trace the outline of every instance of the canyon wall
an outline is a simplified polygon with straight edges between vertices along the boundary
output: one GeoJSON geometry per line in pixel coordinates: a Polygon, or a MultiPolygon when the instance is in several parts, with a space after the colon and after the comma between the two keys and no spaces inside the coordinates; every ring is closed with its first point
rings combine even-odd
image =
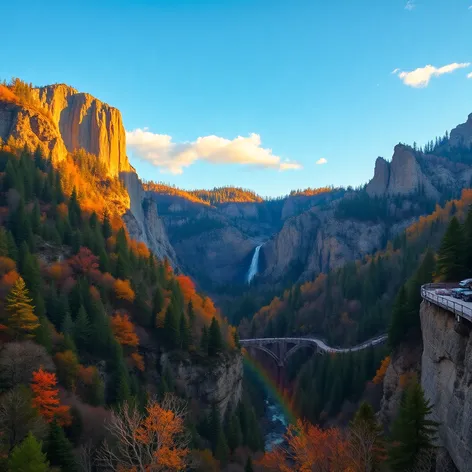
{"type": "Polygon", "coordinates": [[[433,411],[433,418],[440,423],[439,430],[440,444],[446,448],[459,472],[472,472],[472,344],[471,327],[469,323],[465,321],[457,323],[453,314],[429,302],[423,301],[420,312],[424,348],[421,359],[421,382],[426,396],[434,406],[433,411]]]}
{"type": "Polygon", "coordinates": [[[49,112],[59,131],[67,151],[71,152],[78,149],[83,149],[92,154],[96,155],[105,164],[110,175],[117,176],[121,172],[130,170],[130,165],[126,153],[126,137],[120,111],[86,93],[81,93],[73,88],[63,84],[57,84],[34,89],[33,94],[41,107],[49,112]]]}

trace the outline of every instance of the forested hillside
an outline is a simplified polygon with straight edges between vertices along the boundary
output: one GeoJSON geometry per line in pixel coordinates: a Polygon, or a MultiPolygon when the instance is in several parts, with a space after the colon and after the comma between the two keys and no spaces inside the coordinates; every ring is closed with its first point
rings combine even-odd
{"type": "Polygon", "coordinates": [[[361,261],[349,263],[338,270],[319,275],[315,280],[293,286],[257,312],[251,321],[243,320],[240,326],[241,333],[245,336],[251,334],[259,336],[268,335],[278,336],[296,334],[302,335],[309,334],[321,336],[334,345],[350,346],[385,332],[389,325],[392,301],[397,293],[399,288],[415,271],[428,247],[438,247],[450,218],[454,215],[463,220],[472,201],[472,191],[464,190],[460,199],[448,202],[444,207],[437,206],[436,210],[428,216],[422,217],[402,234],[387,244],[386,249],[366,257],[361,261]]]}
{"type": "Polygon", "coordinates": [[[143,244],[130,239],[120,217],[120,205],[128,197],[119,180],[108,176],[94,157],[82,152],[74,153],[56,167],[39,150],[16,149],[14,140],[0,147],[0,425],[1,469],[19,471],[29,461],[29,470],[47,470],[46,463],[65,471],[86,470],[87,463],[106,470],[133,470],[142,461],[154,470],[182,470],[192,457],[207,465],[219,459],[224,465],[236,447],[245,445],[255,450],[261,447],[254,411],[245,399],[223,419],[217,407],[207,411],[199,407],[200,398],[185,398],[185,389],[175,383],[172,371],[159,361],[162,354],[210,369],[239,355],[237,334],[216,309],[211,299],[198,293],[189,277],[175,274],[166,260],[157,260],[143,244]],[[120,427],[127,428],[136,443],[134,455],[125,454],[125,442],[131,438],[117,437],[120,427]],[[105,421],[112,442],[102,444],[105,433],[105,421]],[[171,428],[169,434],[160,429],[164,424],[171,428]]]}
{"type": "Polygon", "coordinates": [[[184,190],[163,183],[147,182],[146,187],[147,190],[166,195],[178,196],[193,202],[202,204],[215,206],[221,204],[234,202],[241,203],[260,203],[264,201],[261,197],[251,190],[228,186],[216,188],[209,190],[184,190]]]}

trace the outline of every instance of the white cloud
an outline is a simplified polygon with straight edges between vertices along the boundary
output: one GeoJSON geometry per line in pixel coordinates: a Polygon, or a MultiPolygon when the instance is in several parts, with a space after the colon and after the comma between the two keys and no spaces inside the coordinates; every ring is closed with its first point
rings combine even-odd
{"type": "Polygon", "coordinates": [[[432,77],[438,77],[444,74],[451,73],[458,69],[470,67],[470,63],[452,63],[439,68],[437,68],[431,65],[426,65],[425,67],[419,68],[409,72],[401,71],[398,69],[392,72],[402,80],[404,84],[411,87],[420,88],[427,87],[432,77]]]}
{"type": "Polygon", "coordinates": [[[320,159],[316,161],[316,165],[322,165],[327,163],[328,162],[326,158],[320,158],[320,159]]]}
{"type": "Polygon", "coordinates": [[[416,7],[415,2],[415,0],[407,0],[405,7],[406,10],[411,11],[416,7]]]}
{"type": "Polygon", "coordinates": [[[128,148],[132,151],[134,156],[146,161],[160,168],[161,172],[168,172],[174,174],[182,174],[184,168],[190,166],[198,160],[202,160],[215,164],[238,164],[277,169],[281,171],[302,169],[301,165],[295,161],[283,160],[278,156],[273,154],[271,149],[261,147],[261,137],[257,134],[253,133],[246,137],[239,136],[232,140],[212,135],[198,138],[194,142],[174,143],[171,136],[152,133],[147,128],[139,129],[126,132],[127,144],[128,148]]]}
{"type": "Polygon", "coordinates": [[[468,74],[467,77],[468,79],[472,79],[472,72],[468,74]]]}

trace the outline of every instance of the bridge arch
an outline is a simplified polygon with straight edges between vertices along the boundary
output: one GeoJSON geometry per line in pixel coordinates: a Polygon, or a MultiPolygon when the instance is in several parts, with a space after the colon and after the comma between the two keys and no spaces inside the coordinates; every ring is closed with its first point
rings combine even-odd
{"type": "Polygon", "coordinates": [[[294,337],[280,338],[265,338],[243,339],[240,341],[241,345],[247,348],[253,348],[266,353],[276,362],[278,367],[284,367],[290,357],[301,348],[309,347],[313,349],[315,353],[323,354],[326,353],[343,353],[359,351],[385,342],[388,335],[382,335],[358,345],[347,348],[336,348],[328,346],[324,341],[317,338],[298,338],[294,337]]]}
{"type": "Polygon", "coordinates": [[[314,350],[315,354],[318,353],[322,353],[318,347],[316,343],[308,342],[304,343],[303,342],[296,344],[287,351],[284,357],[283,361],[283,365],[285,365],[288,361],[288,360],[294,353],[303,348],[310,348],[314,350]]]}
{"type": "Polygon", "coordinates": [[[278,367],[283,367],[283,359],[281,359],[271,350],[263,345],[259,345],[255,344],[249,346],[250,348],[264,352],[270,356],[276,363],[278,367]]]}

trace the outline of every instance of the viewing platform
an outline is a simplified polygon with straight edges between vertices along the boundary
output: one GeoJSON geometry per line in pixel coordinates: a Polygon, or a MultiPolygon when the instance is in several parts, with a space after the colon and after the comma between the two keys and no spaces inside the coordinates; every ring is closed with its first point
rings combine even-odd
{"type": "Polygon", "coordinates": [[[472,302],[467,302],[461,299],[457,299],[452,296],[439,294],[435,292],[440,289],[448,289],[459,288],[458,284],[446,283],[432,283],[421,286],[421,294],[423,299],[451,312],[456,316],[457,321],[461,321],[461,319],[465,319],[472,323],[472,302]]]}

